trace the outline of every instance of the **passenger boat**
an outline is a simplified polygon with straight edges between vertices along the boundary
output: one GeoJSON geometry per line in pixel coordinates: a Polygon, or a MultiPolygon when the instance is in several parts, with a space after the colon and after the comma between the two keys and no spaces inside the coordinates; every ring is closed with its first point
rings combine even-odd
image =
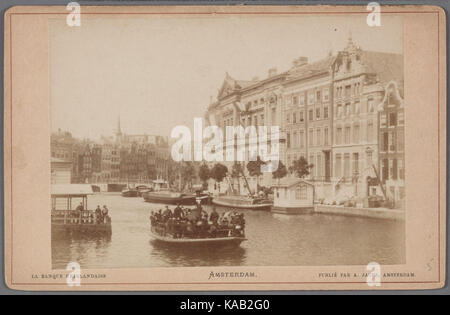
{"type": "Polygon", "coordinates": [[[211,246],[215,247],[224,246],[239,246],[242,242],[246,240],[244,227],[245,223],[241,226],[240,224],[235,224],[231,226],[216,226],[217,228],[215,231],[214,236],[207,232],[198,232],[201,234],[197,234],[191,231],[191,233],[186,235],[182,234],[182,236],[175,237],[175,228],[169,224],[161,222],[156,222],[152,220],[151,223],[151,233],[155,241],[167,245],[173,245],[175,246],[180,245],[184,247],[186,246],[203,247],[211,246]]]}
{"type": "Polygon", "coordinates": [[[151,192],[152,190],[153,189],[145,185],[139,185],[137,186],[136,187],[138,196],[141,197],[143,196],[143,193],[147,192],[151,192]]]}
{"type": "Polygon", "coordinates": [[[150,191],[142,194],[142,196],[146,202],[155,203],[175,205],[179,204],[182,205],[193,205],[197,204],[195,195],[187,195],[182,193],[169,191],[164,191],[150,192],[150,191]]]}
{"type": "Polygon", "coordinates": [[[174,238],[170,236],[163,236],[156,233],[152,231],[152,235],[156,241],[169,245],[194,246],[212,246],[216,247],[223,246],[238,246],[247,239],[244,237],[232,236],[209,238],[174,238]]]}
{"type": "Polygon", "coordinates": [[[234,196],[221,196],[219,197],[214,197],[212,201],[213,204],[219,206],[233,208],[256,210],[270,211],[273,204],[271,200],[263,198],[254,197],[234,196]]]}
{"type": "Polygon", "coordinates": [[[138,197],[139,195],[139,193],[137,189],[135,188],[124,188],[126,189],[122,190],[121,195],[124,197],[138,197]]]}
{"type": "Polygon", "coordinates": [[[96,234],[111,235],[112,231],[111,224],[111,219],[109,215],[97,217],[93,210],[77,210],[73,209],[73,201],[79,202],[83,209],[88,209],[87,196],[93,194],[92,185],[78,184],[53,184],[51,188],[51,199],[52,203],[51,214],[51,230],[52,236],[62,233],[79,233],[82,235],[89,235],[96,234]]]}

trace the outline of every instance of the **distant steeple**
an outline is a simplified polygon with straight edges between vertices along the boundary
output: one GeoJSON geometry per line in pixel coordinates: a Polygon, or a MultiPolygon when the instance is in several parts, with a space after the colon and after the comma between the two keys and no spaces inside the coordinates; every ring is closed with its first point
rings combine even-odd
{"type": "Polygon", "coordinates": [[[352,33],[350,29],[349,33],[347,46],[346,50],[349,51],[354,51],[360,48],[354,44],[352,38],[352,33]]]}
{"type": "Polygon", "coordinates": [[[120,114],[118,117],[118,121],[116,134],[119,136],[122,135],[120,121],[120,114]]]}

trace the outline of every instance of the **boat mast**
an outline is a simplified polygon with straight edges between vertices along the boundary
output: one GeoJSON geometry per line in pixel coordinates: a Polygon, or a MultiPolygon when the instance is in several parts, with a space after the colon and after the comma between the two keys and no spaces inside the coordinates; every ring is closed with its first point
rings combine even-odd
{"type": "Polygon", "coordinates": [[[241,172],[244,179],[245,185],[250,195],[253,196],[253,194],[250,189],[249,184],[244,173],[244,171],[245,170],[241,169],[241,172]]]}

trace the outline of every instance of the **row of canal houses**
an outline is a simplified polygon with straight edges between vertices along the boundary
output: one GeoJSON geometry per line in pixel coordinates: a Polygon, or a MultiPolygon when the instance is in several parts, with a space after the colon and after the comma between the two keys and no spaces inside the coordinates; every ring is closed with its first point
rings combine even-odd
{"type": "MultiPolygon", "coordinates": [[[[280,126],[280,159],[288,167],[301,155],[314,165],[307,180],[313,183],[315,188],[315,198],[330,202],[351,198],[361,199],[373,195],[386,195],[390,200],[397,201],[404,199],[404,115],[403,92],[403,55],[362,50],[349,38],[346,48],[336,54],[329,54],[326,58],[310,63],[307,57],[300,57],[294,61],[291,68],[279,74],[274,68],[270,69],[267,78],[247,81],[234,79],[227,73],[219,92],[216,101],[210,104],[204,118],[210,125],[227,126],[280,126]],[[381,180],[381,186],[377,178],[381,180]]],[[[267,172],[260,181],[260,185],[269,186],[274,184],[271,174],[267,172]]],[[[225,162],[230,170],[233,162],[225,162]]],[[[256,179],[251,179],[254,186],[256,179]]]]}

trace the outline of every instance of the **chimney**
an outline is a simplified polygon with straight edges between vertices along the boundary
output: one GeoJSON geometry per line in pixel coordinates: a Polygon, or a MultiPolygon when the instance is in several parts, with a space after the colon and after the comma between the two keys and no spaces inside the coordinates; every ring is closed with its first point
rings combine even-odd
{"type": "Polygon", "coordinates": [[[268,77],[272,77],[276,75],[277,73],[277,68],[270,68],[268,71],[268,77]]]}
{"type": "Polygon", "coordinates": [[[303,57],[299,57],[297,60],[297,62],[298,66],[302,66],[308,64],[308,57],[301,56],[303,57]]]}
{"type": "Polygon", "coordinates": [[[254,76],[252,79],[252,81],[259,81],[259,77],[258,76],[254,76]]]}

